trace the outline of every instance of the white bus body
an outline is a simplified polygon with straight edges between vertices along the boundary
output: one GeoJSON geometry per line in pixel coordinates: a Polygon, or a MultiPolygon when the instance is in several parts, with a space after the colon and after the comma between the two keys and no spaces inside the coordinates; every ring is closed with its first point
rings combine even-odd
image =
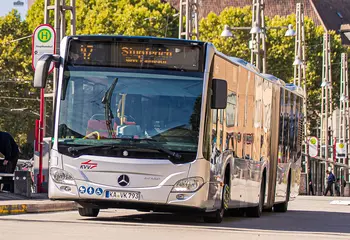
{"type": "MultiPolygon", "coordinates": [[[[56,108],[54,136],[50,162],[49,199],[75,201],[80,204],[79,213],[84,216],[96,216],[101,208],[125,208],[146,211],[193,211],[203,215],[206,222],[221,222],[224,211],[240,209],[250,216],[259,217],[263,209],[286,212],[289,200],[297,196],[300,182],[302,129],[302,92],[296,86],[288,85],[273,76],[260,74],[254,67],[240,59],[228,57],[217,51],[212,44],[171,39],[105,36],[77,36],[63,38],[59,60],[59,79],[56,97],[56,108]],[[159,69],[155,71],[146,67],[172,63],[177,64],[181,60],[189,70],[169,69],[159,69]],[[149,48],[124,47],[119,42],[153,44],[161,46],[152,52],[149,48]],[[69,52],[74,41],[87,41],[85,45],[81,44],[81,53],[69,52]],[[128,70],[126,66],[141,59],[144,65],[128,70]],[[181,49],[182,45],[192,48],[200,46],[200,50],[189,53],[181,49]],[[163,46],[162,42],[176,45],[174,52],[163,46]],[[101,97],[108,99],[108,89],[112,89],[108,105],[101,97]],[[98,51],[106,56],[106,63],[98,56],[98,51]],[[190,59],[188,65],[185,57],[194,55],[198,59],[190,59]],[[122,49],[114,57],[111,49],[122,49]],[[110,48],[104,54],[104,44],[110,48]],[[223,93],[223,88],[227,96],[215,96],[223,93]],[[79,53],[84,59],[79,63],[79,53]],[[224,108],[219,105],[224,98],[224,108]],[[151,124],[152,130],[144,130],[151,124]],[[100,145],[93,148],[88,147],[92,145],[100,145]],[[122,70],[117,69],[124,63],[122,70]],[[151,133],[154,128],[157,134],[151,133]],[[115,121],[118,115],[119,122],[115,121]]],[[[41,76],[37,66],[35,80],[37,85],[41,76]]]]}

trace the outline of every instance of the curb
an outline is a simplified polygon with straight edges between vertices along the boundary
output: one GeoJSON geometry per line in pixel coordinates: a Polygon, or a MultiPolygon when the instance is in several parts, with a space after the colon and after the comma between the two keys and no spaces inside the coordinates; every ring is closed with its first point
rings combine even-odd
{"type": "Polygon", "coordinates": [[[4,205],[0,205],[0,216],[3,215],[26,214],[29,213],[38,213],[51,212],[66,211],[77,210],[78,208],[76,203],[74,202],[53,202],[51,203],[21,204],[4,205]]]}

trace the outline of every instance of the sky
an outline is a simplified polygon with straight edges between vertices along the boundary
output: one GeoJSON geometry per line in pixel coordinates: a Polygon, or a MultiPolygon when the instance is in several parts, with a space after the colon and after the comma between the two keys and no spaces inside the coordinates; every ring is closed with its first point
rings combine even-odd
{"type": "Polygon", "coordinates": [[[28,0],[0,0],[0,17],[4,16],[14,8],[18,10],[18,11],[21,15],[21,19],[24,19],[27,12],[28,6],[28,0]],[[22,6],[14,6],[14,2],[18,2],[16,1],[20,1],[24,3],[24,5],[22,6]]]}

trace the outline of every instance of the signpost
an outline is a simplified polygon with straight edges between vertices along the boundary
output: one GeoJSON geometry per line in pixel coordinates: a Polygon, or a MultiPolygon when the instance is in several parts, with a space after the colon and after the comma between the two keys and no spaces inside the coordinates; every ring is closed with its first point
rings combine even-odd
{"type": "Polygon", "coordinates": [[[309,139],[308,143],[309,145],[309,156],[312,157],[317,157],[318,153],[318,141],[317,137],[311,136],[309,139]]]}
{"type": "Polygon", "coordinates": [[[336,143],[336,158],[340,160],[340,159],[344,159],[346,158],[347,150],[346,146],[345,144],[340,142],[341,143],[336,143]]]}
{"type": "MultiPolygon", "coordinates": [[[[48,24],[42,24],[36,28],[32,36],[32,67],[35,72],[35,67],[37,62],[42,55],[45,54],[55,54],[56,44],[56,34],[53,28],[48,24]]],[[[53,62],[50,67],[50,69],[49,73],[53,72],[53,62]]]]}
{"type": "MultiPolygon", "coordinates": [[[[37,62],[43,54],[55,54],[56,44],[56,34],[53,28],[48,24],[42,24],[36,28],[32,36],[32,67],[35,72],[35,67],[37,62]]],[[[37,131],[37,137],[36,141],[37,145],[36,145],[39,152],[39,172],[37,176],[37,191],[38,193],[42,192],[43,173],[42,170],[43,160],[42,162],[43,156],[43,149],[44,127],[44,94],[45,90],[42,87],[40,94],[40,119],[38,124],[35,125],[39,127],[37,131]]],[[[50,67],[49,74],[53,71],[54,67],[53,62],[50,67]]]]}

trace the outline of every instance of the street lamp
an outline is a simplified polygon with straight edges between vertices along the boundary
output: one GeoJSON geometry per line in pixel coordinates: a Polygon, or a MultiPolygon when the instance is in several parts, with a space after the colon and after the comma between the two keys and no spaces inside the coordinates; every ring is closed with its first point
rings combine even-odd
{"type": "Polygon", "coordinates": [[[256,22],[254,22],[252,27],[250,31],[250,34],[255,34],[262,33],[262,30],[261,29],[256,22]]]}
{"type": "MultiPolygon", "coordinates": [[[[251,51],[252,56],[251,60],[251,64],[253,64],[254,66],[254,59],[253,55],[256,54],[258,59],[260,59],[261,54],[260,47],[260,33],[262,38],[264,34],[266,38],[266,31],[270,30],[271,29],[281,29],[285,28],[287,29],[285,35],[287,37],[291,37],[296,35],[292,24],[287,25],[289,26],[269,27],[262,27],[260,28],[257,22],[253,22],[252,27],[231,27],[228,25],[224,25],[224,29],[221,34],[220,36],[223,37],[235,37],[231,30],[249,30],[249,31],[252,36],[259,35],[259,37],[252,37],[252,40],[249,41],[249,48],[251,51]]],[[[263,66],[262,71],[262,73],[266,73],[266,54],[265,39],[263,39],[262,46],[263,44],[262,50],[263,54],[264,54],[262,66],[263,66]]],[[[293,64],[294,65],[301,65],[304,63],[299,59],[301,58],[296,58],[293,64]]],[[[256,65],[260,72],[261,63],[260,61],[257,61],[255,65],[256,65]]]]}
{"type": "Polygon", "coordinates": [[[348,97],[344,95],[341,95],[340,100],[340,101],[344,101],[347,102],[348,101],[348,97]]]}
{"type": "Polygon", "coordinates": [[[330,82],[328,81],[323,81],[321,85],[321,87],[326,87],[327,86],[331,87],[330,82]]]}
{"type": "Polygon", "coordinates": [[[293,28],[293,26],[294,25],[290,24],[288,25],[288,29],[285,34],[286,37],[292,37],[296,36],[296,32],[293,28]]]}
{"type": "Polygon", "coordinates": [[[303,65],[303,61],[301,60],[299,56],[296,56],[294,61],[293,64],[295,66],[299,66],[303,65]]]}
{"type": "Polygon", "coordinates": [[[232,32],[232,30],[250,30],[250,34],[255,34],[259,33],[264,34],[267,30],[274,29],[281,29],[286,28],[288,29],[285,34],[286,38],[287,37],[295,36],[295,32],[292,24],[287,25],[289,26],[270,27],[260,28],[255,24],[254,25],[252,28],[248,27],[231,27],[228,25],[224,25],[224,29],[221,34],[220,36],[223,37],[234,37],[234,35],[232,32]]]}
{"type": "Polygon", "coordinates": [[[233,33],[231,31],[229,26],[227,24],[226,26],[225,24],[224,29],[221,34],[221,37],[234,37],[233,33]]]}

